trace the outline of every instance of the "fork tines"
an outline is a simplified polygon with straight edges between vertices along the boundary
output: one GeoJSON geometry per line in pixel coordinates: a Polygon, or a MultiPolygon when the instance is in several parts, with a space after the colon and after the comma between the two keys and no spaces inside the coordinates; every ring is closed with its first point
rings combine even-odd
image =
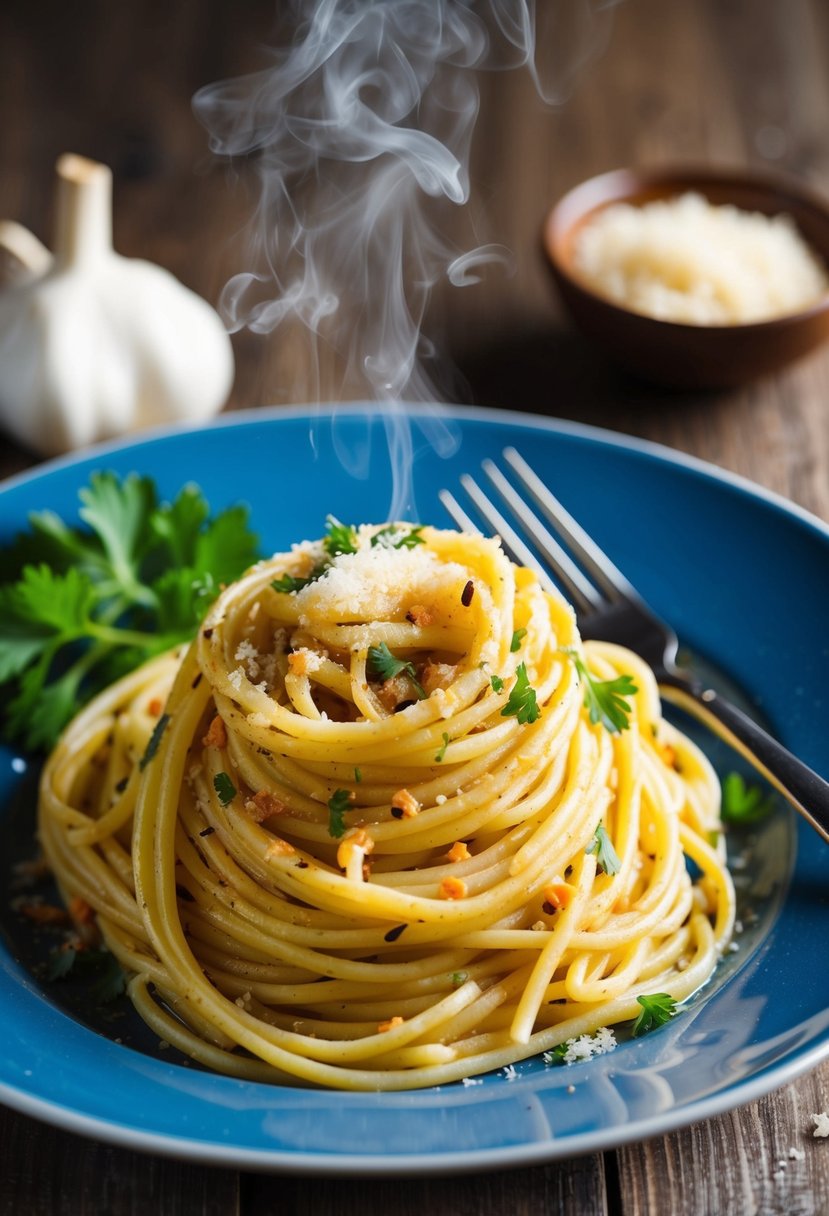
{"type": "MultiPolygon", "coordinates": [[[[491,530],[499,535],[508,554],[519,563],[537,569],[545,586],[553,589],[557,585],[538,560],[537,552],[555,574],[559,587],[565,591],[581,615],[599,611],[610,601],[639,599],[635,589],[542,481],[515,448],[507,447],[502,454],[520,488],[532,499],[544,519],[540,517],[492,460],[484,459],[481,467],[515,522],[511,523],[470,475],[465,474],[459,479],[481,518],[491,530]],[[547,522],[566,543],[580,564],[576,563],[549,528],[547,522]]],[[[457,525],[464,530],[481,531],[450,492],[442,489],[439,498],[457,525]]]]}

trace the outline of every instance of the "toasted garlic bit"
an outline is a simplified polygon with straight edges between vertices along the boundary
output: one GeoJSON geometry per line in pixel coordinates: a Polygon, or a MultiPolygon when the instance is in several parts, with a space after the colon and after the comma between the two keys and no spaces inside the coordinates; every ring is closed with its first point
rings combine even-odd
{"type": "Polygon", "coordinates": [[[406,613],[406,618],[412,623],[420,627],[425,627],[433,623],[433,616],[430,610],[421,604],[413,604],[406,613]]]}
{"type": "Polygon", "coordinates": [[[405,788],[398,791],[392,798],[392,815],[396,811],[400,811],[402,815],[394,817],[413,818],[420,812],[420,802],[405,788]]]}
{"type": "Polygon", "coordinates": [[[552,882],[544,887],[543,894],[544,899],[553,909],[557,910],[568,906],[576,893],[576,887],[556,877],[552,882]]]}
{"type": "Polygon", "coordinates": [[[439,889],[439,898],[447,900],[459,900],[465,898],[467,893],[467,885],[463,880],[453,876],[447,876],[441,881],[439,889]]]}
{"type": "Polygon", "coordinates": [[[375,841],[364,828],[354,828],[347,833],[339,845],[337,852],[337,863],[346,872],[346,876],[350,881],[361,882],[368,879],[366,856],[374,849],[375,841]]]}
{"type": "Polygon", "coordinates": [[[453,844],[446,854],[447,859],[453,863],[464,861],[469,859],[471,855],[465,842],[459,841],[453,844]]]}
{"type": "Polygon", "coordinates": [[[398,1026],[403,1024],[404,1020],[402,1016],[396,1015],[386,1021],[379,1023],[377,1029],[378,1033],[386,1033],[398,1026]]]}
{"type": "MultiPolygon", "coordinates": [[[[162,268],[145,261],[120,257],[112,248],[111,215],[112,174],[106,166],[74,155],[63,155],[57,163],[58,189],[54,256],[50,256],[33,236],[28,243],[15,238],[13,251],[25,268],[0,293],[0,421],[15,438],[45,455],[56,455],[151,425],[206,418],[220,410],[233,380],[233,350],[221,319],[209,305],[162,268]]],[[[8,244],[19,228],[1,226],[0,242],[8,244]]]]}
{"type": "Polygon", "coordinates": [[[289,856],[296,853],[296,849],[288,842],[276,836],[268,845],[265,852],[265,859],[268,860],[282,856],[289,856]]]}
{"type": "Polygon", "coordinates": [[[245,803],[245,808],[256,822],[261,823],[274,815],[278,815],[285,812],[288,808],[286,804],[268,791],[263,789],[258,792],[245,803]]]}
{"type": "Polygon", "coordinates": [[[226,727],[222,718],[218,715],[213,717],[207,732],[202,740],[203,746],[220,749],[226,748],[228,739],[226,727]]]}
{"type": "Polygon", "coordinates": [[[425,664],[421,679],[422,688],[429,695],[439,689],[446,689],[456,679],[459,669],[457,665],[434,661],[430,659],[425,664]]]}

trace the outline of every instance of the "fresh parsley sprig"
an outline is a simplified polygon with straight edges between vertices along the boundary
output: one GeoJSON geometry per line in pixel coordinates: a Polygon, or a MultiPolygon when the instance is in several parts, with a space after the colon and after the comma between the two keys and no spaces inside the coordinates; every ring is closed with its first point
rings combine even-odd
{"type": "Polygon", "coordinates": [[[71,526],[49,510],[30,515],[30,530],[0,554],[0,688],[5,709],[5,735],[33,750],[50,747],[79,706],[104,687],[146,659],[190,638],[222,584],[236,579],[258,556],[258,540],[248,527],[248,509],[238,505],[211,518],[208,504],[198,487],[187,485],[170,504],[161,501],[151,478],[96,471],[80,494],[82,526],[71,526]]]}
{"type": "Polygon", "coordinates": [[[328,515],[326,523],[327,534],[323,540],[323,547],[326,553],[331,557],[343,554],[352,554],[358,552],[358,539],[356,529],[352,526],[343,524],[332,515],[328,515]]]}
{"type": "Polygon", "coordinates": [[[766,793],[759,785],[746,783],[742,775],[735,770],[725,775],[722,784],[722,798],[721,813],[723,821],[735,825],[749,825],[759,822],[770,814],[774,806],[774,800],[770,793],[766,793]]]}
{"type": "Polygon", "coordinates": [[[642,1010],[634,1022],[632,1029],[632,1037],[638,1037],[668,1022],[677,1013],[676,1000],[664,992],[655,994],[638,996],[636,999],[642,1010]]]}
{"type": "Polygon", "coordinates": [[[613,844],[603,824],[599,823],[591,841],[585,849],[586,854],[597,854],[597,864],[607,875],[614,876],[621,870],[621,862],[613,844]]]}
{"type": "Polygon", "coordinates": [[[371,646],[368,650],[368,664],[369,674],[385,681],[393,678],[402,672],[408,677],[416,691],[419,699],[426,699],[427,694],[418,680],[414,666],[411,662],[399,659],[390,650],[385,641],[376,646],[371,646]]]}
{"type": "Polygon", "coordinates": [[[562,651],[571,658],[578,674],[580,682],[584,690],[584,704],[588,710],[591,723],[595,724],[600,723],[611,733],[617,733],[628,729],[630,724],[631,705],[626,699],[639,691],[630,674],[624,674],[611,680],[601,681],[592,676],[578,652],[573,647],[565,647],[562,651]]]}
{"type": "Polygon", "coordinates": [[[501,711],[501,716],[515,716],[520,724],[534,723],[541,716],[541,711],[537,703],[536,691],[530,684],[526,668],[526,663],[521,662],[516,669],[516,680],[510,691],[507,703],[501,711]]]}

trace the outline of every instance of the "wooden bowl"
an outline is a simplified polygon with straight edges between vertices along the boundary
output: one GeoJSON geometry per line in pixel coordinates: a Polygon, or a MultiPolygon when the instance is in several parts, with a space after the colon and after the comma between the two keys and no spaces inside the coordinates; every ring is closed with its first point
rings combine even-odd
{"type": "Polygon", "coordinates": [[[741,209],[775,215],[784,212],[794,220],[802,236],[829,268],[829,207],[817,198],[787,181],[746,172],[682,169],[662,171],[621,169],[590,179],[568,192],[548,214],[542,233],[543,245],[558,288],[577,325],[619,364],[649,381],[672,387],[687,389],[734,387],[769,373],[808,353],[829,337],[829,293],[805,310],[764,321],[729,325],[698,325],[660,320],[632,311],[596,293],[573,268],[574,240],[581,228],[603,208],[620,201],[639,205],[692,191],[701,194],[713,204],[732,204],[741,209]]]}

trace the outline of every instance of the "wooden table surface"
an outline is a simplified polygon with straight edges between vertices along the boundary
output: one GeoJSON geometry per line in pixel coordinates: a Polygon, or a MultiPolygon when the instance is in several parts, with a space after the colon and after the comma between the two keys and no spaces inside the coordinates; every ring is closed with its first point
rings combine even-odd
{"type": "MultiPolygon", "coordinates": [[[[583,65],[566,103],[551,110],[540,104],[525,71],[485,76],[472,165],[473,216],[481,237],[508,245],[516,256],[513,276],[491,271],[477,288],[436,290],[426,328],[466,378],[461,399],[587,421],[665,443],[757,480],[829,521],[829,349],[772,378],[731,393],[676,396],[626,380],[569,329],[552,294],[538,250],[538,229],[547,204],[587,175],[621,165],[690,161],[762,166],[791,173],[829,196],[829,5],[815,0],[625,0],[597,36],[607,44],[583,65]]],[[[0,216],[20,219],[46,240],[50,236],[52,164],[67,149],[106,161],[116,170],[116,242],[121,252],[159,262],[213,301],[244,252],[239,233],[252,206],[244,163],[231,175],[208,154],[204,132],[191,116],[190,98],[199,85],[255,68],[271,26],[272,4],[258,0],[235,6],[216,0],[137,0],[119,5],[93,0],[74,6],[6,0],[0,11],[0,216]]],[[[61,1132],[10,1111],[0,1111],[0,1214],[31,1216],[49,1213],[174,1213],[178,1216],[284,1213],[463,1213],[686,1214],[829,1213],[829,1141],[812,1138],[810,1114],[829,1107],[829,1063],[754,1104],[648,1143],[531,1169],[454,1179],[350,1182],[245,1174],[149,1157],[61,1132]],[[791,1146],[804,1149],[805,1159],[776,1168],[791,1146]]],[[[322,354],[318,381],[303,338],[241,334],[234,338],[238,369],[232,407],[305,400],[330,393],[336,370],[322,354]]],[[[0,475],[33,465],[34,456],[7,443],[0,447],[0,475]]],[[[592,6],[551,0],[563,16],[592,6]]],[[[468,231],[459,215],[456,236],[468,231]]]]}

